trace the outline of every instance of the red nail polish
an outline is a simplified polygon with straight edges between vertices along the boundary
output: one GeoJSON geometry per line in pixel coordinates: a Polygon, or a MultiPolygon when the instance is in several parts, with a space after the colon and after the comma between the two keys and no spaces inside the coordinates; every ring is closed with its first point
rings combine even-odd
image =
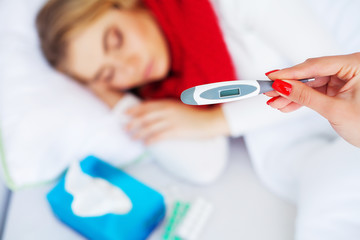
{"type": "Polygon", "coordinates": [[[276,79],[272,85],[272,88],[278,92],[287,96],[289,96],[292,90],[292,85],[288,83],[278,79],[276,79]]]}
{"type": "Polygon", "coordinates": [[[274,97],[267,101],[266,104],[269,105],[273,102],[279,98],[279,95],[278,97],[274,97]]]}
{"type": "Polygon", "coordinates": [[[273,70],[266,73],[264,74],[267,76],[272,73],[279,71],[279,69],[275,69],[277,70],[273,70]]]}

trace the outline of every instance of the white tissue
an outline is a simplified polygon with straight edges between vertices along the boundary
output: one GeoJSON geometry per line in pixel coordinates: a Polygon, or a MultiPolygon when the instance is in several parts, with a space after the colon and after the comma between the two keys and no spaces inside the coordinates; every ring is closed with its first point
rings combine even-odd
{"type": "Polygon", "coordinates": [[[72,194],[74,198],[71,207],[74,214],[83,217],[92,217],[101,216],[109,213],[118,214],[127,214],[132,208],[132,203],[129,197],[118,187],[100,178],[94,178],[84,173],[81,169],[79,162],[75,162],[70,167],[65,178],[65,187],[66,191],[72,194]]]}

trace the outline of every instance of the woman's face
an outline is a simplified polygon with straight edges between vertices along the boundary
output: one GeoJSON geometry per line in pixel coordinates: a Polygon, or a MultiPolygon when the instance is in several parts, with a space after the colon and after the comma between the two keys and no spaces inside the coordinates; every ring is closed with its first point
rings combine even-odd
{"type": "Polygon", "coordinates": [[[124,90],[140,86],[146,83],[163,79],[168,74],[170,67],[170,56],[166,40],[162,32],[154,18],[146,10],[129,10],[111,9],[104,14],[91,24],[74,35],[69,41],[67,56],[63,65],[68,73],[86,83],[91,84],[100,82],[106,84],[113,89],[124,90]]]}

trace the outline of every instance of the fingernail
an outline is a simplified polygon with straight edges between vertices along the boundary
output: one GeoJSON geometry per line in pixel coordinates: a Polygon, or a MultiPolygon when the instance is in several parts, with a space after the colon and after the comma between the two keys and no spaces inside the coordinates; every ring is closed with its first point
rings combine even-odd
{"type": "Polygon", "coordinates": [[[278,92],[287,96],[289,96],[292,90],[292,85],[288,83],[278,79],[276,79],[272,85],[272,88],[278,92]]]}
{"type": "Polygon", "coordinates": [[[266,104],[269,105],[277,99],[280,97],[278,96],[279,97],[274,97],[267,101],[266,104]]]}
{"type": "Polygon", "coordinates": [[[281,69],[276,69],[265,73],[266,77],[267,76],[272,73],[279,71],[281,69]]]}

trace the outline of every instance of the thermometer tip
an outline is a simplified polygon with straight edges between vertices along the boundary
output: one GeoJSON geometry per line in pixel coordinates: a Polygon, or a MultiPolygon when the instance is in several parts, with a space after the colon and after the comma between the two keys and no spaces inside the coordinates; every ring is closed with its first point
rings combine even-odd
{"type": "Polygon", "coordinates": [[[195,101],[194,97],[195,87],[191,88],[190,88],[182,92],[181,97],[180,97],[182,102],[189,105],[197,105],[199,104],[195,101]]]}

